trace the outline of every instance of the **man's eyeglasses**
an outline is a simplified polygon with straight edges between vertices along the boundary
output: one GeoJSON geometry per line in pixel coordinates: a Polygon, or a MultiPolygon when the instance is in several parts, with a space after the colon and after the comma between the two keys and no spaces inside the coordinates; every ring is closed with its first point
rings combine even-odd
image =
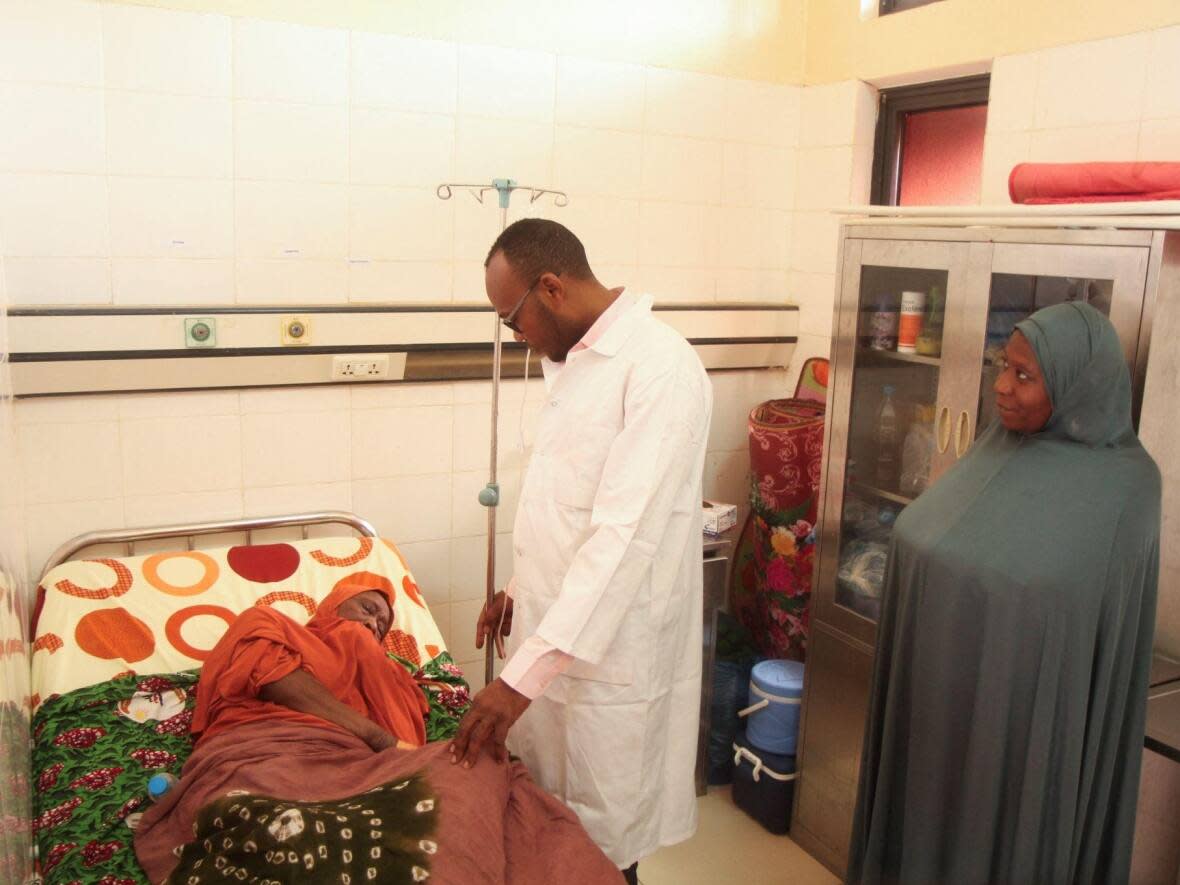
{"type": "Polygon", "coordinates": [[[502,318],[502,322],[507,328],[515,333],[522,333],[516,323],[516,317],[528,297],[539,283],[541,278],[540,275],[526,291],[507,315],[502,318]]]}

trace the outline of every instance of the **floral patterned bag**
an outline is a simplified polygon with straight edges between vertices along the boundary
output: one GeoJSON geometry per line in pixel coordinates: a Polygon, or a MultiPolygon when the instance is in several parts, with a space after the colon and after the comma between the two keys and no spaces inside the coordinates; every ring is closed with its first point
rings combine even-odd
{"type": "Polygon", "coordinates": [[[738,620],[749,630],[760,653],[767,658],[804,660],[807,642],[815,545],[815,524],[822,463],[825,403],[801,399],[783,399],[764,402],[750,412],[749,429],[751,476],[751,510],[738,542],[732,580],[730,605],[738,620]]]}

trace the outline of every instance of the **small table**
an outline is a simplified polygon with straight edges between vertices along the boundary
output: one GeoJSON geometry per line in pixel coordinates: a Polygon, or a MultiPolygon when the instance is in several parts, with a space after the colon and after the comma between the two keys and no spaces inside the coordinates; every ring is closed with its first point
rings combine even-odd
{"type": "Polygon", "coordinates": [[[726,610],[729,557],[736,529],[730,529],[717,536],[704,535],[702,541],[704,578],[703,611],[702,678],[697,760],[695,775],[696,795],[706,794],[708,765],[708,740],[711,721],[713,674],[718,612],[726,610]]]}

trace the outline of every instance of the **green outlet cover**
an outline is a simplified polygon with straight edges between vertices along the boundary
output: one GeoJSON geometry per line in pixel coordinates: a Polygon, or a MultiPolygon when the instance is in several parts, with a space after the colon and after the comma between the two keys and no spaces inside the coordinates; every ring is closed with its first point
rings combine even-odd
{"type": "Polygon", "coordinates": [[[186,318],[184,322],[185,336],[185,346],[190,348],[201,347],[216,347],[216,327],[214,318],[186,318]]]}

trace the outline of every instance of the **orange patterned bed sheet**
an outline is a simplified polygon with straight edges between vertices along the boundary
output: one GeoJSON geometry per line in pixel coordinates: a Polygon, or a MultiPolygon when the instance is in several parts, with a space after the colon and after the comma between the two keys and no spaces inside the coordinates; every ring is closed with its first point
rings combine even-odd
{"type": "Polygon", "coordinates": [[[46,698],[129,673],[175,672],[199,667],[237,614],[254,605],[269,605],[303,623],[311,617],[320,601],[340,582],[392,587],[395,599],[393,626],[386,640],[387,649],[419,665],[445,651],[445,643],[403,557],[391,541],[371,538],[341,537],[191,551],[167,552],[135,557],[77,560],[60,565],[47,574],[39,588],[32,663],[33,708],[46,698]]]}

